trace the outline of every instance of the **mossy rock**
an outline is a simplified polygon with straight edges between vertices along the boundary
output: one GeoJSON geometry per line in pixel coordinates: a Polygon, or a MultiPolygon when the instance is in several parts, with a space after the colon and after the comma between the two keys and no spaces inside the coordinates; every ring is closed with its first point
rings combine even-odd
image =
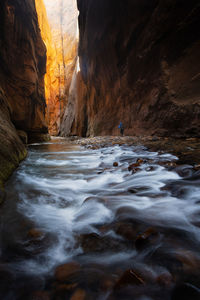
{"type": "Polygon", "coordinates": [[[51,140],[51,138],[49,134],[47,133],[33,132],[29,132],[28,135],[28,142],[30,143],[34,143],[47,142],[51,140]]]}

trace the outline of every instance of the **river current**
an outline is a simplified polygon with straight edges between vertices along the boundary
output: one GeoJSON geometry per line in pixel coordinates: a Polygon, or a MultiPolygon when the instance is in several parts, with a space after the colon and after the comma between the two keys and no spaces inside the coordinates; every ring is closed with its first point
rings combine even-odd
{"type": "Polygon", "coordinates": [[[87,292],[84,299],[135,299],[141,300],[172,299],[171,293],[176,284],[187,282],[195,291],[199,283],[200,247],[200,173],[188,165],[177,165],[178,158],[171,154],[152,152],[141,146],[118,145],[92,150],[70,143],[65,139],[54,138],[50,143],[30,144],[28,157],[13,174],[6,185],[6,200],[1,209],[1,240],[0,293],[1,299],[9,300],[26,299],[70,299],[78,287],[87,292]],[[58,288],[60,286],[59,279],[55,279],[55,270],[60,265],[69,263],[74,260],[81,266],[74,277],[67,281],[78,286],[61,292],[58,288]],[[135,270],[140,282],[135,284],[130,280],[123,279],[123,274],[129,270],[135,270]],[[33,296],[35,291],[47,291],[49,298],[39,298],[33,296]],[[139,158],[138,168],[127,168],[132,164],[136,164],[139,158]]]}

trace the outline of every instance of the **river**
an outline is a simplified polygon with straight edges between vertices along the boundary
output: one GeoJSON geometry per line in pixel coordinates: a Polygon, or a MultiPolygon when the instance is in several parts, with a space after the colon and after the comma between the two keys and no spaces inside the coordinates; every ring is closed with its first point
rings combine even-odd
{"type": "Polygon", "coordinates": [[[186,288],[192,293],[200,293],[197,287],[200,283],[200,230],[200,172],[195,170],[189,165],[177,165],[178,158],[171,154],[152,152],[141,146],[113,146],[92,150],[71,143],[66,139],[55,138],[50,143],[30,144],[28,156],[10,178],[6,185],[6,200],[1,209],[1,238],[0,293],[1,299],[7,300],[30,299],[88,299],[134,299],[143,300],[172,299],[173,289],[179,284],[187,284],[186,288]],[[59,275],[58,265],[66,265],[73,261],[76,265],[75,272],[64,280],[59,275]]]}

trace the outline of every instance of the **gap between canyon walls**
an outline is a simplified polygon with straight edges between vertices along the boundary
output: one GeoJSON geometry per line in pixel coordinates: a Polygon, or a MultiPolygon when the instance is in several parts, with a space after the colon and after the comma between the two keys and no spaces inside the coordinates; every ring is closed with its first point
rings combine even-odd
{"type": "MultiPolygon", "coordinates": [[[[77,59],[78,37],[78,13],[76,0],[35,0],[42,37],[47,48],[47,64],[45,80],[45,89],[47,108],[46,113],[46,117],[50,134],[56,136],[60,134],[61,127],[64,117],[66,118],[66,109],[69,105],[69,100],[70,98],[72,78],[76,68],[77,59]]],[[[71,116],[73,112],[70,112],[67,116],[71,116]]]]}

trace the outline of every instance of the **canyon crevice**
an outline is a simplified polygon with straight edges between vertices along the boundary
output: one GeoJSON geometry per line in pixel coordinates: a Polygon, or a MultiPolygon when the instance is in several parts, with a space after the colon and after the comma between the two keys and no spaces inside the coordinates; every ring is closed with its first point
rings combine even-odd
{"type": "MultiPolygon", "coordinates": [[[[80,66],[81,71],[77,76],[76,88],[77,86],[74,108],[74,117],[71,123],[71,135],[87,136],[92,135],[114,135],[119,134],[118,125],[121,120],[125,124],[125,135],[151,135],[184,137],[185,136],[199,136],[200,124],[200,77],[199,73],[200,65],[200,45],[199,38],[200,16],[200,4],[197,0],[190,1],[170,0],[166,2],[155,0],[150,1],[142,0],[117,1],[111,0],[78,0],[80,36],[79,48],[80,66]]],[[[62,135],[66,135],[69,129],[62,128],[62,135]]]]}
{"type": "Polygon", "coordinates": [[[26,155],[26,150],[19,136],[28,135],[29,141],[40,138],[41,140],[41,135],[46,134],[48,131],[45,120],[45,109],[46,107],[44,89],[44,77],[46,70],[46,48],[41,37],[34,1],[28,0],[10,0],[8,1],[2,0],[0,4],[0,137],[1,141],[0,158],[0,184],[8,177],[13,170],[26,155]],[[26,133],[20,133],[21,130],[26,133]]]}

